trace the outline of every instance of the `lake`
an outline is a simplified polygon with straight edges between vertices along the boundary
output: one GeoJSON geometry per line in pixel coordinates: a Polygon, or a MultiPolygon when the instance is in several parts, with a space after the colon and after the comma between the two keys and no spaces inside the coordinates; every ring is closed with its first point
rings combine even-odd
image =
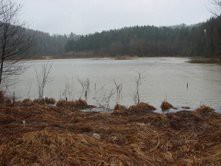
{"type": "Polygon", "coordinates": [[[16,84],[12,86],[8,92],[10,94],[15,93],[18,99],[31,98],[38,98],[38,91],[36,77],[36,72],[40,73],[43,64],[47,63],[52,64],[49,81],[45,88],[44,96],[60,99],[73,99],[84,98],[84,93],[80,81],[84,82],[88,79],[90,84],[88,93],[87,94],[89,104],[107,104],[110,98],[110,106],[113,106],[118,100],[121,104],[128,105],[134,104],[134,95],[136,92],[136,81],[138,77],[138,73],[140,73],[142,78],[139,86],[139,90],[141,101],[147,102],[158,108],[163,100],[167,100],[177,107],[188,106],[195,108],[203,104],[211,106],[218,110],[221,110],[221,66],[216,64],[197,64],[187,63],[188,59],[186,58],[142,58],[131,60],[116,60],[106,58],[108,59],[71,59],[53,60],[47,61],[43,60],[27,61],[23,63],[28,69],[16,79],[16,84]],[[116,90],[114,79],[117,84],[122,84],[122,88],[121,97],[117,99],[116,90]]]}

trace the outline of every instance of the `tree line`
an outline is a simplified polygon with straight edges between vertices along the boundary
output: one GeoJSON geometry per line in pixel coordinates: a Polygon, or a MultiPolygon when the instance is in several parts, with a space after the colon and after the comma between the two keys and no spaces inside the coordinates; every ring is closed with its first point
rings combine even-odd
{"type": "Polygon", "coordinates": [[[29,48],[25,53],[25,54],[27,58],[31,57],[36,58],[40,56],[61,56],[65,54],[65,46],[68,40],[73,40],[75,41],[78,37],[79,36],[72,33],[69,35],[63,34],[65,35],[51,35],[48,33],[43,32],[39,31],[29,30],[27,28],[26,33],[32,36],[32,47],[29,48]]]}
{"type": "Polygon", "coordinates": [[[82,36],[77,40],[70,40],[66,43],[65,48],[66,52],[80,53],[81,52],[92,52],[92,55],[100,54],[112,56],[128,55],[145,57],[146,56],[219,56],[221,51],[221,16],[217,16],[216,18],[212,18],[206,22],[190,26],[182,25],[166,27],[146,26],[139,26],[123,28],[118,30],[114,30],[106,31],[89,35],[82,36]]]}

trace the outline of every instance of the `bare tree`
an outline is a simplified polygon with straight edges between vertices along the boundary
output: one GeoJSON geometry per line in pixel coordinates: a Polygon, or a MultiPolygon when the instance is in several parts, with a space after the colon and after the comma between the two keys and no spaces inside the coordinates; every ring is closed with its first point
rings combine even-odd
{"type": "Polygon", "coordinates": [[[62,95],[65,99],[66,100],[70,100],[72,96],[73,99],[74,97],[74,95],[73,90],[74,92],[73,83],[73,77],[70,81],[67,79],[65,79],[65,85],[64,89],[62,93],[62,95]]]}
{"type": "Polygon", "coordinates": [[[122,97],[123,84],[118,84],[114,79],[114,82],[116,90],[116,103],[119,104],[120,100],[122,97]]]}
{"type": "Polygon", "coordinates": [[[0,85],[9,77],[13,75],[19,74],[22,70],[23,66],[18,63],[19,62],[24,58],[22,55],[31,45],[31,37],[28,36],[25,29],[23,28],[22,24],[19,24],[18,17],[19,12],[21,8],[21,5],[18,5],[10,0],[0,0],[0,85]]]}
{"type": "Polygon", "coordinates": [[[110,108],[110,103],[112,98],[115,94],[115,91],[112,89],[109,91],[104,88],[104,86],[102,86],[99,88],[98,88],[96,83],[95,82],[94,88],[94,92],[95,96],[93,98],[96,103],[97,104],[99,108],[103,109],[104,111],[108,111],[112,110],[110,108]]]}
{"type": "Polygon", "coordinates": [[[109,111],[110,109],[110,105],[111,99],[114,95],[115,93],[113,89],[111,90],[109,91],[111,92],[105,92],[101,94],[98,96],[98,94],[95,98],[94,96],[93,98],[96,102],[98,106],[99,107],[106,111],[109,111]]]}
{"type": "Polygon", "coordinates": [[[136,90],[134,94],[133,99],[135,103],[135,104],[139,104],[140,102],[140,87],[142,79],[142,77],[141,73],[138,73],[138,76],[135,81],[136,86],[136,90]]]}
{"type": "Polygon", "coordinates": [[[110,91],[110,92],[106,94],[104,94],[102,99],[100,103],[104,103],[103,106],[104,109],[108,111],[110,110],[110,105],[111,99],[114,95],[115,93],[113,89],[111,90],[110,91]]]}
{"type": "Polygon", "coordinates": [[[38,88],[39,98],[42,99],[44,95],[44,90],[48,82],[52,81],[51,80],[49,77],[50,71],[51,73],[52,65],[52,64],[47,63],[43,65],[42,66],[40,73],[39,73],[36,71],[35,70],[36,74],[37,84],[38,88]]]}
{"type": "Polygon", "coordinates": [[[211,0],[212,5],[215,6],[215,9],[212,10],[212,14],[213,14],[218,17],[219,15],[220,17],[221,11],[221,0],[211,0]]]}
{"type": "Polygon", "coordinates": [[[87,101],[88,97],[88,95],[90,88],[90,80],[87,78],[86,80],[82,80],[78,78],[78,81],[82,87],[82,92],[84,95],[85,100],[87,101]]]}

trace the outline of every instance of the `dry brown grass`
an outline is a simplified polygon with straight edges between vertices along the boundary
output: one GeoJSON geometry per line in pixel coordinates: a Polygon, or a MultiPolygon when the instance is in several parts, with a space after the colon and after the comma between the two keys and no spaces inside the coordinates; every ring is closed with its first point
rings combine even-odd
{"type": "MultiPolygon", "coordinates": [[[[32,105],[24,105],[20,104],[13,107],[9,106],[0,106],[0,165],[83,165],[221,165],[221,115],[213,111],[208,107],[202,107],[194,111],[181,111],[176,113],[160,114],[143,110],[143,104],[141,109],[136,109],[132,114],[99,113],[91,112],[72,111],[72,109],[66,108],[66,104],[61,107],[47,105],[43,105],[36,103],[32,105]],[[26,122],[24,126],[23,120],[26,122]]],[[[126,107],[118,106],[118,109],[126,107]]]]}
{"type": "Polygon", "coordinates": [[[33,100],[34,103],[43,104],[50,104],[54,105],[56,102],[56,100],[52,98],[46,98],[48,97],[41,99],[37,99],[33,100]]]}
{"type": "Polygon", "coordinates": [[[127,109],[127,107],[119,104],[117,104],[114,108],[113,114],[114,113],[126,113],[127,109]]]}
{"type": "Polygon", "coordinates": [[[191,58],[189,61],[189,63],[196,63],[211,64],[221,64],[221,58],[219,57],[214,57],[210,58],[206,57],[199,57],[195,58],[191,58]]]}
{"type": "Polygon", "coordinates": [[[0,102],[1,104],[4,100],[4,94],[1,90],[0,92],[0,102]]]}
{"type": "Polygon", "coordinates": [[[113,58],[116,60],[131,60],[138,59],[138,56],[124,55],[120,55],[122,56],[117,56],[113,58]]]}
{"type": "Polygon", "coordinates": [[[144,103],[142,102],[140,103],[139,103],[135,105],[129,107],[128,110],[130,112],[136,112],[134,113],[139,112],[152,112],[157,109],[151,105],[147,104],[149,103],[144,103]]]}
{"type": "Polygon", "coordinates": [[[78,109],[83,109],[92,108],[96,106],[88,105],[88,104],[85,100],[79,99],[78,100],[72,101],[61,100],[56,103],[56,106],[62,108],[66,108],[73,109],[71,108],[78,109]]]}
{"type": "Polygon", "coordinates": [[[22,105],[29,106],[33,105],[33,101],[30,99],[25,99],[22,101],[22,105]]]}
{"type": "Polygon", "coordinates": [[[168,110],[171,109],[175,109],[175,107],[173,105],[166,101],[163,101],[161,105],[161,108],[163,112],[168,110]]]}
{"type": "Polygon", "coordinates": [[[216,111],[214,109],[208,106],[204,105],[201,106],[197,109],[193,111],[199,114],[205,115],[214,113],[216,111]]]}
{"type": "Polygon", "coordinates": [[[6,94],[2,91],[0,91],[0,105],[10,105],[12,102],[10,98],[4,95],[6,94]]]}

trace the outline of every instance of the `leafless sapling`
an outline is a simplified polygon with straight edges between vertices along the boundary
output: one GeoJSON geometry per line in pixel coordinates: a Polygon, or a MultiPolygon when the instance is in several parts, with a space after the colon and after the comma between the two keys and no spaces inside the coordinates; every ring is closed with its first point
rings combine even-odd
{"type": "Polygon", "coordinates": [[[88,97],[88,95],[90,88],[90,80],[87,78],[86,80],[82,80],[78,78],[78,82],[79,82],[82,88],[82,92],[86,101],[87,101],[88,97]]]}
{"type": "Polygon", "coordinates": [[[41,71],[39,72],[36,70],[35,69],[37,82],[38,89],[39,99],[42,99],[44,95],[44,91],[47,84],[47,83],[51,81],[50,77],[49,79],[49,75],[50,73],[52,68],[52,64],[46,63],[47,64],[43,64],[41,68],[41,71]]]}
{"type": "Polygon", "coordinates": [[[101,85],[101,88],[98,88],[96,83],[94,87],[95,89],[95,96],[93,98],[98,106],[99,107],[106,111],[109,111],[110,109],[110,103],[112,98],[115,94],[115,92],[112,88],[110,91],[105,90],[103,85],[102,87],[101,85]]]}
{"type": "Polygon", "coordinates": [[[64,89],[62,93],[62,95],[65,99],[67,101],[71,99],[71,97],[74,98],[73,93],[73,77],[71,81],[70,81],[67,79],[65,79],[65,85],[64,89]]]}
{"type": "Polygon", "coordinates": [[[119,104],[120,100],[122,97],[123,84],[115,82],[117,81],[115,79],[114,82],[116,90],[116,103],[119,104]]]}
{"type": "Polygon", "coordinates": [[[133,97],[135,104],[139,104],[140,102],[140,86],[142,82],[142,77],[141,73],[138,73],[138,76],[135,81],[136,86],[136,90],[133,97]]]}

